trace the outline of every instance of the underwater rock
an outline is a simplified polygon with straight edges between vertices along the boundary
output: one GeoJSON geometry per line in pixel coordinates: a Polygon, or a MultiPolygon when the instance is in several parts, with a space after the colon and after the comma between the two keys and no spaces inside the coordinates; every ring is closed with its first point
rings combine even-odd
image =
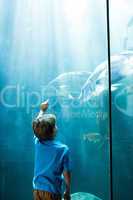
{"type": "Polygon", "coordinates": [[[75,193],[71,195],[71,200],[102,200],[94,195],[87,193],[81,192],[77,192],[79,193],[75,193]]]}

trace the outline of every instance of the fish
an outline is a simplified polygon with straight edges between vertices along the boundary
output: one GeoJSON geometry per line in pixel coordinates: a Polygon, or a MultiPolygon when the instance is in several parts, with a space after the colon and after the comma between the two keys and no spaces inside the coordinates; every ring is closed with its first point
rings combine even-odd
{"type": "MultiPolygon", "coordinates": [[[[81,94],[80,92],[79,98],[81,102],[86,102],[90,100],[93,96],[99,96],[103,91],[107,91],[109,87],[108,76],[108,62],[106,61],[104,62],[96,67],[96,68],[91,74],[88,78],[86,82],[81,89],[81,94]]],[[[122,80],[131,76],[133,76],[133,51],[126,51],[118,54],[114,55],[111,56],[111,87],[112,91],[116,90],[119,86],[118,83],[120,84],[122,80]]]]}
{"type": "Polygon", "coordinates": [[[91,142],[96,143],[101,141],[102,137],[100,133],[85,133],[87,134],[83,134],[83,140],[91,142]]]}
{"type": "Polygon", "coordinates": [[[83,140],[87,142],[89,142],[93,144],[97,144],[99,147],[100,149],[104,144],[105,142],[109,140],[109,136],[107,135],[103,135],[100,133],[95,132],[93,133],[87,132],[89,133],[84,133],[83,136],[83,140]]]}
{"type": "Polygon", "coordinates": [[[90,72],[86,71],[71,71],[73,72],[69,72],[63,73],[59,75],[54,79],[49,82],[45,88],[43,92],[44,97],[48,99],[49,99],[50,103],[48,104],[52,107],[54,107],[58,104],[60,104],[61,107],[65,106],[65,108],[68,104],[68,106],[72,105],[73,100],[74,101],[78,101],[78,98],[82,87],[88,78],[90,74],[90,72]]]}
{"type": "Polygon", "coordinates": [[[133,85],[128,85],[124,87],[120,90],[119,90],[114,99],[114,103],[118,111],[119,111],[123,114],[129,117],[133,117],[133,85]]]}

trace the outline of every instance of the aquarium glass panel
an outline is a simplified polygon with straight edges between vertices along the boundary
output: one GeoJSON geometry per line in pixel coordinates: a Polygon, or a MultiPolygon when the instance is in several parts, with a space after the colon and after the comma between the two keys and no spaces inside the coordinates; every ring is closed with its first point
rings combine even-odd
{"type": "MultiPolygon", "coordinates": [[[[58,130],[57,139],[69,146],[71,154],[72,172],[72,185],[71,190],[72,196],[72,200],[78,199],[93,200],[109,200],[110,192],[110,175],[109,144],[110,140],[109,136],[108,87],[108,65],[106,7],[106,0],[39,0],[35,1],[31,0],[0,0],[0,98],[1,107],[0,116],[1,123],[0,130],[0,200],[32,199],[32,182],[34,167],[34,143],[32,127],[32,119],[38,114],[41,101],[49,99],[49,106],[47,113],[56,113],[58,130]]],[[[118,177],[119,165],[121,170],[125,169],[123,175],[130,174],[131,169],[127,166],[127,162],[120,166],[119,160],[125,159],[125,154],[130,152],[128,149],[131,140],[126,140],[131,134],[130,128],[132,116],[130,95],[131,87],[126,87],[131,81],[130,70],[132,65],[131,54],[120,54],[121,36],[115,30],[115,45],[112,46],[112,52],[118,52],[117,59],[121,61],[123,66],[129,65],[129,69],[124,67],[122,72],[120,69],[121,65],[118,62],[118,70],[114,71],[114,92],[118,92],[117,96],[114,101],[115,109],[117,113],[114,125],[114,142],[116,161],[117,165],[115,168],[118,177]],[[127,145],[127,150],[123,151],[123,145],[127,145]],[[122,123],[126,116],[127,123],[122,123]],[[123,100],[125,92],[128,95],[123,100]],[[121,82],[115,82],[118,78],[121,82]]],[[[123,19],[116,21],[117,17],[111,26],[118,26],[123,29],[123,19]]],[[[125,28],[126,29],[127,18],[124,18],[125,28]]]]}
{"type": "Polygon", "coordinates": [[[133,1],[129,0],[125,0],[119,1],[112,0],[110,3],[110,23],[111,45],[111,69],[112,83],[111,87],[112,91],[112,129],[113,147],[112,145],[113,151],[113,194],[114,200],[122,200],[126,199],[131,200],[133,199],[132,187],[133,183],[133,172],[132,174],[133,166],[133,155],[132,157],[133,149],[133,8],[133,1]]]}

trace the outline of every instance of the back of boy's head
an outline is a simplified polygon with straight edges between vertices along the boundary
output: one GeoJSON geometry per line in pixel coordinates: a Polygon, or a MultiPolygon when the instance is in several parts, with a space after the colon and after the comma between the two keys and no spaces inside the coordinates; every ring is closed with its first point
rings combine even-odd
{"type": "Polygon", "coordinates": [[[45,114],[41,116],[36,118],[35,120],[34,118],[32,125],[35,136],[41,141],[44,140],[50,140],[54,139],[55,135],[56,120],[56,116],[52,114],[45,114]]]}

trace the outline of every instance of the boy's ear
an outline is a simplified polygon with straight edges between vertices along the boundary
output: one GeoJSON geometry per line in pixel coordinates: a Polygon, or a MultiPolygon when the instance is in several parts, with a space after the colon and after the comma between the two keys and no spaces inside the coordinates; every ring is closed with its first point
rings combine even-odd
{"type": "Polygon", "coordinates": [[[32,127],[34,131],[35,132],[37,131],[35,130],[39,127],[40,121],[39,123],[39,119],[35,119],[32,123],[32,127]]]}
{"type": "Polygon", "coordinates": [[[35,128],[34,132],[35,136],[39,139],[43,139],[42,138],[41,128],[40,127],[36,127],[38,128],[35,128]]]}
{"type": "Polygon", "coordinates": [[[56,133],[58,131],[58,127],[56,125],[54,129],[55,131],[56,133]]]}
{"type": "Polygon", "coordinates": [[[40,127],[36,127],[34,130],[34,131],[36,134],[40,134],[40,130],[41,128],[40,127]]]}

